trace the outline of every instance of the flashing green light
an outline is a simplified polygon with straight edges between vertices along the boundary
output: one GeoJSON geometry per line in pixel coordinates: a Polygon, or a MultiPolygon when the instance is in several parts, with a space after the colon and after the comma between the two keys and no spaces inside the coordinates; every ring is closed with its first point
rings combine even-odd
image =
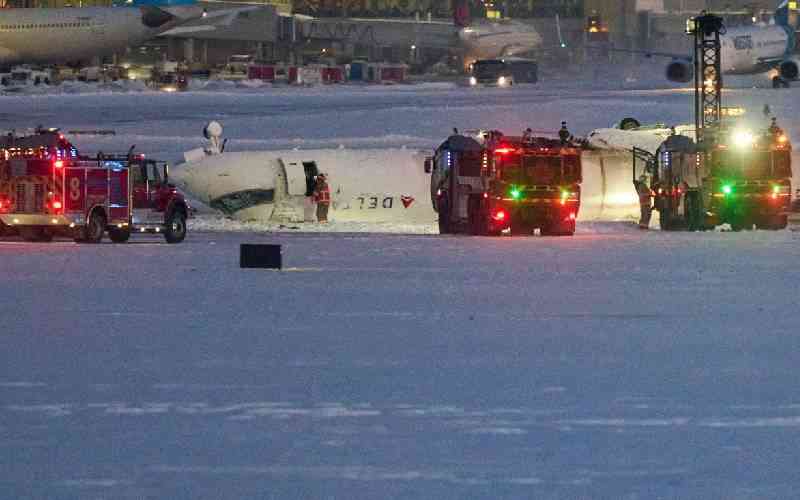
{"type": "Polygon", "coordinates": [[[731,194],[733,190],[731,185],[727,184],[726,184],[722,186],[722,190],[723,194],[728,195],[730,195],[731,194]]]}
{"type": "Polygon", "coordinates": [[[567,47],[566,43],[562,42],[561,42],[560,46],[562,47],[560,48],[565,48],[567,47]]]}
{"type": "Polygon", "coordinates": [[[780,187],[778,185],[774,185],[772,189],[772,192],[778,194],[780,190],[780,187]]]}
{"type": "Polygon", "coordinates": [[[512,199],[516,200],[520,198],[521,196],[521,191],[517,188],[512,188],[510,192],[512,199]]]}

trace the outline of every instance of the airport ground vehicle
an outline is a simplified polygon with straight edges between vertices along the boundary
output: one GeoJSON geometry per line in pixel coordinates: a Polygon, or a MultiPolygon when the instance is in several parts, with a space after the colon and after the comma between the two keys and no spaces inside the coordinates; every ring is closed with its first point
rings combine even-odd
{"type": "Polygon", "coordinates": [[[536,61],[533,60],[511,57],[500,59],[494,59],[478,60],[473,63],[469,82],[471,86],[481,85],[505,87],[520,83],[536,83],[538,79],[538,66],[536,61]]]}
{"type": "Polygon", "coordinates": [[[168,92],[184,91],[188,89],[189,79],[189,72],[187,67],[180,63],[173,61],[167,61],[156,65],[152,69],[150,79],[148,83],[151,87],[168,92]]]}
{"type": "Polygon", "coordinates": [[[687,229],[701,231],[727,222],[734,230],[746,228],[781,229],[786,228],[791,202],[791,143],[775,122],[768,128],[754,129],[741,119],[743,108],[722,108],[721,53],[720,33],[724,30],[721,17],[705,14],[693,19],[690,32],[695,38],[695,60],[699,69],[695,73],[695,138],[672,134],[659,146],[654,155],[634,147],[633,182],[647,188],[654,199],[654,208],[660,212],[660,225],[663,230],[687,229]]]}
{"type": "Polygon", "coordinates": [[[112,242],[126,242],[133,232],[163,233],[168,243],[177,243],[185,239],[188,208],[183,196],[168,181],[168,167],[163,163],[130,153],[123,155],[104,155],[100,153],[93,157],[80,156],[75,148],[56,130],[48,130],[24,137],[2,136],[0,167],[0,219],[6,232],[14,230],[27,241],[48,241],[57,235],[73,237],[77,242],[98,243],[107,231],[112,242]]]}
{"type": "Polygon", "coordinates": [[[44,84],[48,85],[54,81],[53,75],[50,70],[37,69],[27,66],[15,66],[7,73],[0,73],[0,83],[8,90],[12,90],[16,88],[24,87],[30,85],[39,85],[44,84]]]}
{"type": "Polygon", "coordinates": [[[426,159],[426,170],[431,170],[431,192],[434,209],[438,212],[440,233],[463,233],[479,235],[498,235],[508,230],[513,234],[532,234],[537,227],[542,235],[573,235],[580,205],[581,161],[581,150],[571,143],[544,137],[504,136],[501,132],[493,131],[478,139],[463,135],[452,135],[438,147],[433,158],[426,159]]]}
{"type": "Polygon", "coordinates": [[[689,138],[682,136],[672,136],[661,145],[654,156],[640,150],[635,152],[634,177],[644,169],[651,173],[650,186],[654,196],[654,208],[660,212],[660,227],[665,230],[682,229],[697,230],[708,229],[727,222],[735,230],[755,226],[762,229],[782,229],[786,227],[791,201],[791,146],[785,133],[773,134],[768,130],[755,134],[742,128],[731,127],[718,130],[718,137],[706,143],[707,148],[700,148],[689,138]]]}

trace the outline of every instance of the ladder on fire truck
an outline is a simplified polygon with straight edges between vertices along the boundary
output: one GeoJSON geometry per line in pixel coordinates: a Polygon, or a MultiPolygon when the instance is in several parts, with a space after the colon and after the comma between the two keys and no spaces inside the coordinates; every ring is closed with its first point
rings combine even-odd
{"type": "Polygon", "coordinates": [[[703,12],[703,15],[690,19],[687,28],[687,33],[694,36],[694,102],[696,141],[699,145],[712,138],[710,132],[719,127],[721,114],[722,77],[721,66],[721,47],[720,36],[726,32],[721,17],[703,12]]]}

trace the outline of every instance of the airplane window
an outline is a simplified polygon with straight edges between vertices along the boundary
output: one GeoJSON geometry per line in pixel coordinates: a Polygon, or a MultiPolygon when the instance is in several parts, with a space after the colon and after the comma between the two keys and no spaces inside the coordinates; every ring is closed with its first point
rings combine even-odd
{"type": "Polygon", "coordinates": [[[133,185],[139,185],[144,184],[145,178],[143,170],[140,165],[136,168],[132,168],[129,170],[131,177],[133,185]]]}
{"type": "Polygon", "coordinates": [[[161,177],[159,169],[157,164],[148,162],[148,170],[147,174],[148,178],[152,183],[157,184],[161,184],[161,177]]]}
{"type": "Polygon", "coordinates": [[[230,193],[210,201],[210,206],[227,214],[230,215],[240,210],[263,204],[274,202],[274,189],[265,190],[263,189],[253,189],[230,193]]]}
{"type": "Polygon", "coordinates": [[[741,50],[752,49],[753,45],[752,40],[750,36],[740,36],[734,38],[733,43],[734,41],[734,46],[737,50],[741,50]]]}

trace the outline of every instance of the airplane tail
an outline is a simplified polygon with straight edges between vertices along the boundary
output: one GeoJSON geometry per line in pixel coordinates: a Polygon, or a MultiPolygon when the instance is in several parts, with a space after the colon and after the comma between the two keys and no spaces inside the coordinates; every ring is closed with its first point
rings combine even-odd
{"type": "Polygon", "coordinates": [[[454,3],[453,12],[453,21],[455,26],[461,28],[468,27],[471,23],[471,18],[469,4],[469,0],[458,0],[454,3]]]}
{"type": "Polygon", "coordinates": [[[192,5],[196,4],[198,0],[122,0],[119,5],[133,6],[138,7],[168,7],[192,5]]]}
{"type": "Polygon", "coordinates": [[[774,16],[775,24],[791,28],[793,31],[797,31],[799,27],[797,22],[798,15],[790,12],[790,4],[796,4],[796,2],[788,0],[782,0],[776,9],[774,16]]]}

